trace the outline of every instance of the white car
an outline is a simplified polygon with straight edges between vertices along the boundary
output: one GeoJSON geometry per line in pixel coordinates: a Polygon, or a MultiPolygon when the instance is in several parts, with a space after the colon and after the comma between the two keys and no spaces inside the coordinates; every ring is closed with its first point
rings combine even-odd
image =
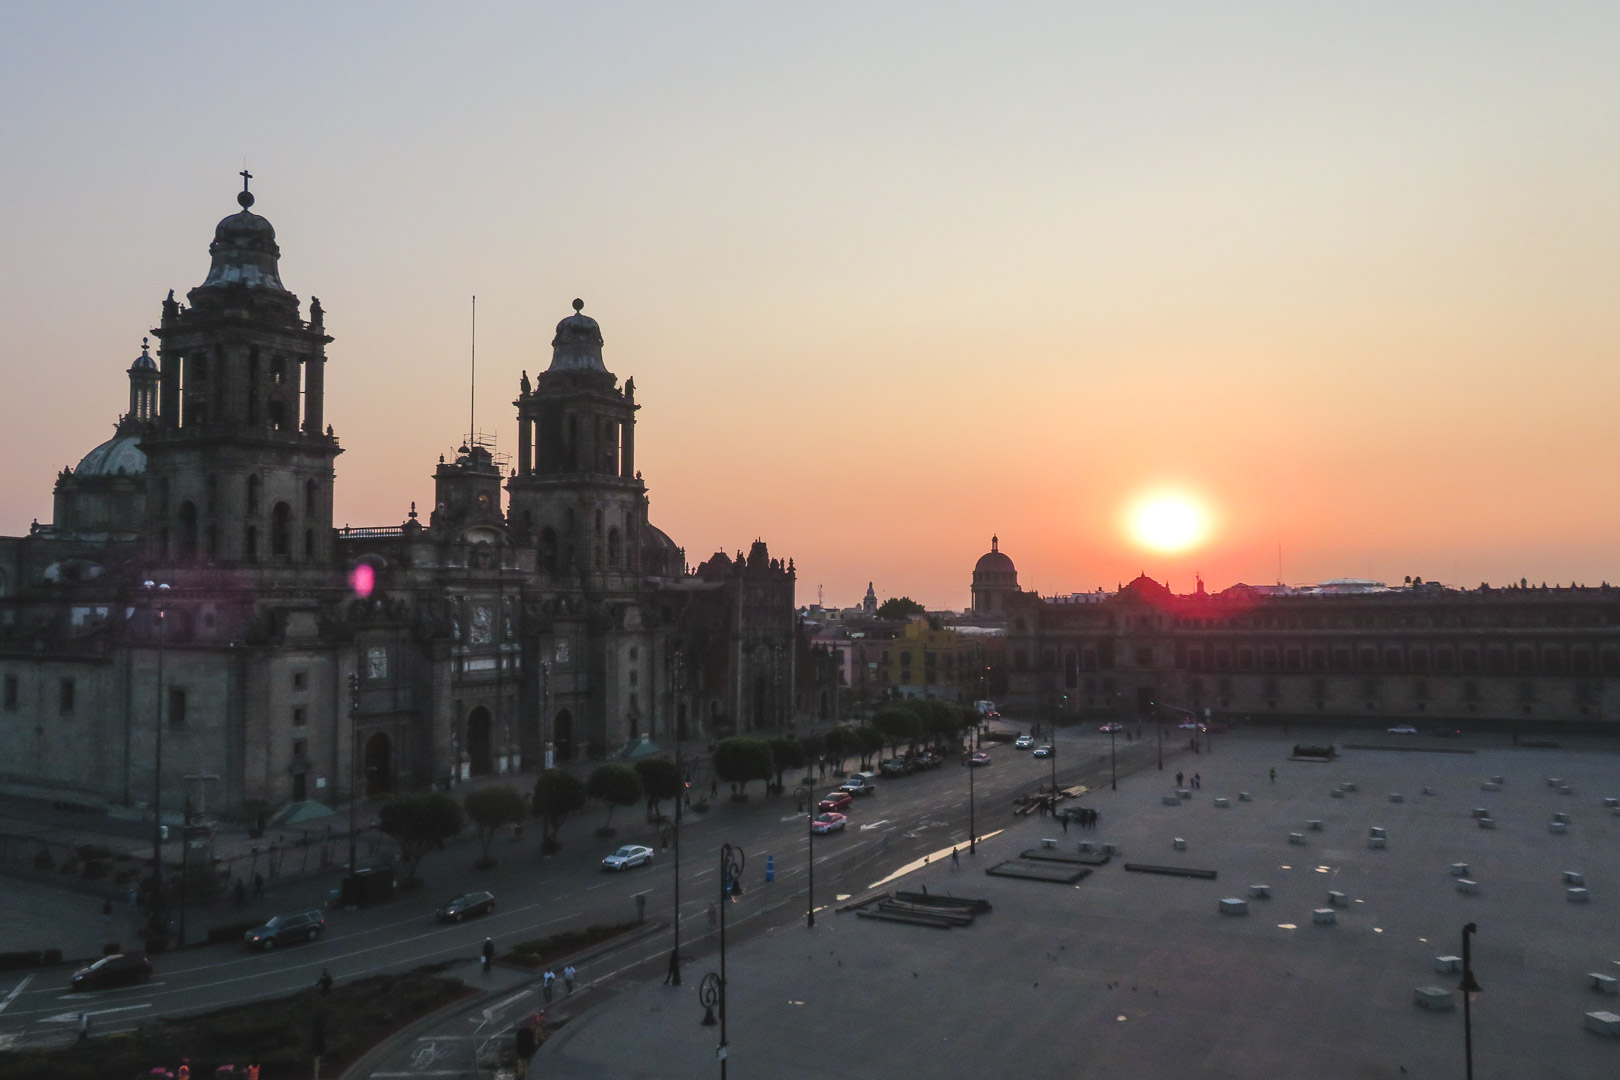
{"type": "Polygon", "coordinates": [[[627,845],[621,847],[602,861],[603,869],[621,871],[650,862],[654,854],[651,848],[635,845],[627,845]]]}
{"type": "Polygon", "coordinates": [[[1387,730],[1389,734],[1412,735],[1418,734],[1418,728],[1408,725],[1399,725],[1391,727],[1387,730]]]}
{"type": "Polygon", "coordinates": [[[1015,741],[1015,747],[1022,749],[1031,749],[1034,745],[1034,740],[1032,736],[1028,735],[1021,735],[1015,741]]]}

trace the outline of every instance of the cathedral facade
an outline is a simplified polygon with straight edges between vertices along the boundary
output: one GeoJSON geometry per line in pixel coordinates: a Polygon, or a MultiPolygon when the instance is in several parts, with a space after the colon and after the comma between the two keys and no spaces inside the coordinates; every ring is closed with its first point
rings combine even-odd
{"type": "Polygon", "coordinates": [[[113,437],[57,477],[53,522],[0,541],[0,790],[88,805],[180,802],[189,792],[230,813],[250,802],[343,801],[353,789],[375,794],[615,753],[645,740],[695,739],[791,723],[794,697],[794,567],[756,540],[747,554],[716,554],[692,569],[683,550],[649,521],[647,490],[636,465],[634,380],[620,381],[604,364],[602,330],[578,302],[557,327],[548,369],[518,382],[516,461],[508,465],[471,439],[433,471],[432,509],[422,521],[414,503],[396,526],[334,529],[332,521],[339,439],[325,420],[326,313],[314,297],[305,310],[280,281],[276,235],[244,184],[239,211],[218,223],[203,284],[163,302],[156,358],[147,345],[128,370],[130,404],[113,437]]]}

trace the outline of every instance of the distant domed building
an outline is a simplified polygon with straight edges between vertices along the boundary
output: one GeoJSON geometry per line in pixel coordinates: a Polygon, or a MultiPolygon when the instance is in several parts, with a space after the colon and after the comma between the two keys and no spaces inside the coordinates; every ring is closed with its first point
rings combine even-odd
{"type": "Polygon", "coordinates": [[[999,536],[992,536],[991,550],[977,560],[972,578],[972,609],[975,614],[1001,616],[1007,613],[1010,598],[1020,593],[1015,564],[1005,553],[999,552],[999,536]]]}

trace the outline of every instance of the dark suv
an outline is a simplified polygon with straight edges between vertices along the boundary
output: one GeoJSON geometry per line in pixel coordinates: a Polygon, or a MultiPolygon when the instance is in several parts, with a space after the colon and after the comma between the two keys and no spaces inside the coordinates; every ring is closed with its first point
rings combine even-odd
{"type": "Polygon", "coordinates": [[[268,950],[287,943],[304,940],[314,941],[325,931],[325,917],[318,909],[292,914],[275,916],[262,925],[249,930],[243,937],[247,947],[268,950]]]}

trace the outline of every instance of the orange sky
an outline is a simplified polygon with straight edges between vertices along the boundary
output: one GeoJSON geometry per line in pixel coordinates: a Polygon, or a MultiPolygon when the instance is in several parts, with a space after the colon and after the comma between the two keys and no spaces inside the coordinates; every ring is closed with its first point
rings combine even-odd
{"type": "Polygon", "coordinates": [[[609,368],[638,382],[638,453],[657,522],[697,559],[763,537],[800,567],[800,602],[855,603],[867,584],[939,607],[964,607],[972,564],[998,532],[1026,587],[1054,593],[1113,586],[1143,570],[1180,589],[1277,580],[1301,582],[1348,575],[1464,582],[1617,580],[1613,429],[1620,285],[1620,10],[1608,5],[1223,5],[832,6],[778,15],[746,5],[620,6],[564,15],[526,5],[242,9],[190,5],[17,7],[1,40],[0,301],[9,396],[0,531],[49,519],[53,476],[105,437],[125,403],[124,370],[168,291],[198,285],[245,156],[262,211],[277,227],[287,288],[327,308],[329,415],[347,451],[338,459],[337,518],[356,525],[396,524],[467,429],[468,296],[479,295],[478,424],[510,442],[518,372],[547,364],[551,329],[577,295],[603,326],[609,368]],[[1140,551],[1119,525],[1124,505],[1160,486],[1195,493],[1218,517],[1206,546],[1173,557],[1140,551]]]}

